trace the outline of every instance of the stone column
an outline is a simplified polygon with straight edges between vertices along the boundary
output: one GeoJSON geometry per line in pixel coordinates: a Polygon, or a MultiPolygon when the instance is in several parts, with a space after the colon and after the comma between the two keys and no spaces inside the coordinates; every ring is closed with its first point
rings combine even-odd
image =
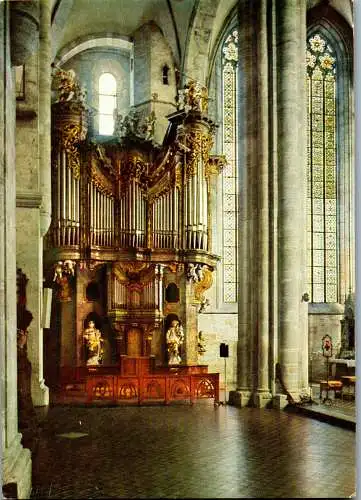
{"type": "Polygon", "coordinates": [[[39,95],[39,159],[40,185],[40,190],[42,197],[42,204],[40,210],[40,222],[41,236],[45,235],[50,225],[51,219],[51,64],[52,60],[51,49],[51,0],[40,0],[39,63],[39,79],[38,83],[39,95]]]}
{"type": "Polygon", "coordinates": [[[14,76],[11,68],[10,57],[9,28],[9,8],[10,2],[0,2],[0,36],[3,56],[0,60],[0,208],[0,340],[1,374],[1,421],[3,454],[2,459],[2,484],[16,483],[18,498],[29,498],[31,490],[31,451],[23,448],[21,444],[21,436],[18,432],[17,386],[16,308],[16,256],[14,250],[16,243],[15,223],[16,205],[15,168],[15,105],[14,76]]]}
{"type": "Polygon", "coordinates": [[[308,355],[304,350],[307,336],[306,323],[303,318],[307,310],[301,302],[305,287],[305,259],[306,217],[305,209],[306,191],[305,136],[306,138],[305,111],[306,104],[304,87],[305,75],[304,56],[300,57],[306,46],[305,30],[299,27],[306,24],[306,0],[279,0],[277,4],[276,36],[278,64],[277,70],[278,106],[278,221],[278,281],[279,361],[282,369],[285,386],[294,397],[298,398],[304,382],[301,366],[303,365],[302,358],[308,355]]]}
{"type": "Polygon", "coordinates": [[[239,5],[239,70],[240,92],[240,120],[239,141],[240,145],[239,164],[240,213],[239,236],[239,333],[238,356],[238,387],[237,394],[231,394],[231,401],[239,405],[247,404],[253,392],[253,404],[261,407],[271,400],[269,360],[270,340],[270,319],[269,315],[270,299],[269,281],[270,277],[270,220],[269,141],[269,115],[268,102],[269,98],[268,35],[267,2],[263,0],[252,1],[246,0],[239,5]]]}
{"type": "MultiPolygon", "coordinates": [[[[300,102],[305,104],[300,106],[299,113],[299,117],[300,129],[305,132],[301,134],[300,143],[301,141],[299,159],[304,169],[303,182],[304,196],[301,200],[302,205],[301,211],[304,215],[304,219],[305,229],[307,226],[306,214],[307,206],[307,177],[306,173],[307,155],[307,137],[306,133],[307,127],[307,109],[306,105],[307,93],[306,83],[301,74],[300,85],[300,102]]],[[[301,339],[300,366],[300,383],[302,392],[309,394],[309,351],[308,347],[309,343],[308,334],[308,303],[301,299],[300,306],[301,339]]],[[[307,34],[306,7],[306,2],[301,2],[299,6],[299,46],[298,48],[299,52],[300,68],[306,67],[306,54],[305,50],[307,34]]],[[[303,253],[301,256],[301,270],[303,270],[301,285],[300,289],[302,295],[306,292],[307,278],[307,235],[305,231],[303,242],[303,253]]]]}
{"type": "Polygon", "coordinates": [[[49,404],[49,390],[45,383],[44,377],[42,307],[43,309],[43,238],[50,224],[51,197],[50,110],[50,86],[51,42],[50,33],[51,23],[50,0],[41,0],[40,5],[39,49],[36,55],[27,61],[29,75],[26,82],[26,105],[31,107],[38,112],[38,119],[31,122],[18,122],[17,147],[17,230],[17,265],[23,269],[29,279],[28,294],[28,307],[33,315],[33,320],[29,330],[28,345],[28,354],[32,367],[32,398],[35,406],[44,406],[49,404]],[[32,169],[29,169],[29,155],[32,163],[32,169]]]}

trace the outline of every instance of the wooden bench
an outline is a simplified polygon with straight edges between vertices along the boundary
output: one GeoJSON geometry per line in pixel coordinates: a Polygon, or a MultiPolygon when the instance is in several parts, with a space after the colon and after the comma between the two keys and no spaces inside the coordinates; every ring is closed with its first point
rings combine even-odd
{"type": "Polygon", "coordinates": [[[323,391],[330,391],[330,390],[334,391],[334,395],[336,398],[336,393],[340,393],[342,397],[342,391],[343,385],[342,381],[336,380],[328,380],[330,381],[325,380],[321,380],[320,383],[320,399],[322,399],[322,395],[323,391]]]}

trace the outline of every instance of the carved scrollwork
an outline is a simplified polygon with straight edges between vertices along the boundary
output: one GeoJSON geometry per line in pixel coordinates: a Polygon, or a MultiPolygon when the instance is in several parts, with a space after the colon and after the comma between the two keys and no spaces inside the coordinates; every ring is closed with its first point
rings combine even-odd
{"type": "Polygon", "coordinates": [[[127,283],[131,281],[137,281],[140,287],[150,282],[155,276],[155,265],[142,262],[115,262],[113,265],[113,272],[116,278],[120,282],[127,283]]]}
{"type": "Polygon", "coordinates": [[[205,168],[205,177],[208,178],[212,175],[219,175],[224,167],[227,165],[227,160],[225,156],[223,155],[213,155],[209,157],[209,158],[205,168]]]}
{"type": "Polygon", "coordinates": [[[204,303],[205,299],[204,294],[205,291],[210,288],[213,282],[213,277],[212,272],[207,266],[203,266],[202,269],[202,279],[194,284],[194,292],[195,302],[200,304],[204,303]]]}
{"type": "Polygon", "coordinates": [[[148,189],[148,199],[150,203],[153,203],[162,196],[170,191],[172,187],[170,180],[169,174],[163,177],[157,184],[148,189]]]}
{"type": "Polygon", "coordinates": [[[213,146],[213,137],[210,131],[205,131],[193,130],[188,132],[186,136],[186,144],[190,152],[186,153],[187,160],[186,165],[186,180],[195,174],[196,170],[197,163],[199,160],[203,161],[203,165],[207,165],[209,161],[209,153],[213,146]]]}
{"type": "Polygon", "coordinates": [[[107,195],[114,198],[114,193],[115,187],[113,183],[103,174],[100,171],[92,161],[91,166],[91,181],[102,194],[107,195]]]}
{"type": "Polygon", "coordinates": [[[135,180],[139,185],[141,189],[145,194],[147,190],[149,182],[148,173],[150,167],[149,163],[144,160],[138,153],[132,152],[128,154],[128,155],[122,163],[120,171],[120,190],[123,194],[128,187],[130,180],[135,180]]]}
{"type": "Polygon", "coordinates": [[[61,142],[63,149],[67,152],[68,165],[71,169],[75,178],[79,178],[80,174],[80,154],[77,145],[80,141],[84,139],[80,126],[72,123],[68,123],[63,126],[61,136],[61,142]]]}

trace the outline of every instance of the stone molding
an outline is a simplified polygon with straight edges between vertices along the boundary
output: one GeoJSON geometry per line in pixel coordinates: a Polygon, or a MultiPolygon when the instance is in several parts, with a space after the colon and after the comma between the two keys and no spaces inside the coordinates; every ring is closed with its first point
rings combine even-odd
{"type": "Polygon", "coordinates": [[[16,207],[27,208],[40,208],[42,204],[42,195],[38,193],[26,192],[18,192],[16,196],[16,207]]]}

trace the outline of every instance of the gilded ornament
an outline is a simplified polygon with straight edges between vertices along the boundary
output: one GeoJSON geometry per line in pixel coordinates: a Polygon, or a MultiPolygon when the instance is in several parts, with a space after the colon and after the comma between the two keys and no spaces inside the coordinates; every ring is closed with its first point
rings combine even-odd
{"type": "Polygon", "coordinates": [[[102,194],[107,195],[114,198],[114,191],[115,187],[111,180],[106,177],[97,167],[94,159],[91,163],[91,178],[92,182],[96,187],[102,194]]]}
{"type": "Polygon", "coordinates": [[[181,189],[182,185],[182,172],[181,165],[179,164],[177,164],[174,171],[175,173],[175,184],[176,188],[181,189]]]}
{"type": "Polygon", "coordinates": [[[199,82],[195,80],[191,79],[186,83],[183,89],[178,91],[177,100],[177,109],[184,109],[187,113],[190,111],[197,111],[203,113],[207,113],[208,109],[208,89],[199,82]]]}
{"type": "Polygon", "coordinates": [[[202,271],[202,279],[194,284],[194,292],[195,302],[198,303],[202,304],[204,300],[204,292],[211,287],[211,286],[213,282],[213,278],[212,271],[208,269],[208,267],[207,266],[203,266],[202,271]]]}
{"type": "Polygon", "coordinates": [[[152,141],[154,138],[156,119],[155,111],[153,111],[148,115],[140,111],[133,108],[129,113],[129,114],[124,117],[119,113],[117,109],[114,110],[114,130],[113,134],[121,139],[124,138],[135,138],[147,141],[152,141]]]}
{"type": "Polygon", "coordinates": [[[155,203],[159,198],[166,194],[170,191],[172,187],[171,185],[169,173],[163,177],[158,183],[153,186],[148,188],[148,194],[147,192],[148,199],[151,204],[155,203]]]}
{"type": "Polygon", "coordinates": [[[224,167],[225,166],[227,165],[227,160],[225,156],[226,155],[214,155],[210,156],[207,163],[205,167],[205,176],[207,179],[212,175],[219,175],[224,167]]]}

